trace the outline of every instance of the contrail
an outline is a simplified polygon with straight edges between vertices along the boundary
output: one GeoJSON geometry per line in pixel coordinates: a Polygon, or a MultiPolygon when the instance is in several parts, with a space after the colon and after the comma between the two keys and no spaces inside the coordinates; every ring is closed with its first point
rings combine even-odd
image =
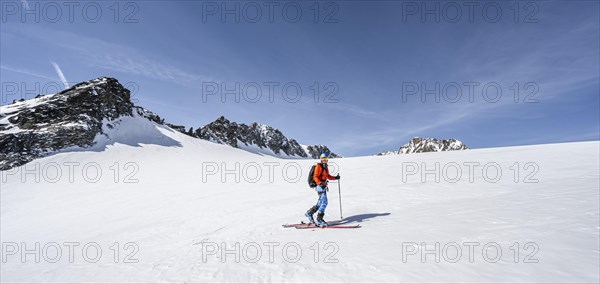
{"type": "Polygon", "coordinates": [[[51,62],[56,72],[63,84],[64,84],[65,88],[69,88],[69,86],[68,82],[65,77],[62,71],[57,63],[53,62],[51,62]]]}

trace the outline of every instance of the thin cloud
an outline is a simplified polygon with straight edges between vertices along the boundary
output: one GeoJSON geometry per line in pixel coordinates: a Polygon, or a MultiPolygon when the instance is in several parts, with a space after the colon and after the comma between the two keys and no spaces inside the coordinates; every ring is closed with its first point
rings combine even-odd
{"type": "MultiPolygon", "coordinates": [[[[361,117],[368,119],[372,119],[377,120],[384,122],[388,122],[388,118],[387,118],[381,113],[377,113],[355,105],[339,102],[333,103],[320,103],[318,107],[324,107],[331,111],[340,111],[345,112],[351,115],[361,117]]],[[[302,101],[303,103],[296,106],[298,108],[309,110],[314,110],[316,104],[312,98],[304,98],[302,101]]]]}
{"type": "Polygon", "coordinates": [[[65,88],[69,88],[69,84],[65,77],[63,72],[58,64],[54,62],[50,62],[54,68],[59,78],[62,82],[65,88]]]}
{"type": "Polygon", "coordinates": [[[141,75],[150,78],[186,86],[199,87],[203,81],[217,81],[212,77],[185,71],[170,64],[166,64],[149,58],[143,55],[143,51],[127,46],[109,42],[100,39],[62,31],[42,30],[29,29],[22,31],[27,35],[41,40],[50,44],[56,45],[70,51],[80,57],[85,64],[110,70],[136,75],[141,75]],[[55,38],[61,38],[61,41],[56,41],[55,38]]]}
{"type": "Polygon", "coordinates": [[[183,85],[196,87],[201,86],[201,83],[207,81],[215,81],[211,78],[206,76],[198,75],[186,72],[178,68],[169,65],[163,64],[146,59],[142,57],[132,58],[128,56],[116,53],[114,54],[109,54],[88,56],[88,60],[95,66],[111,70],[138,75],[142,75],[151,78],[183,85]]]}
{"type": "Polygon", "coordinates": [[[57,79],[48,75],[41,74],[34,72],[21,68],[17,68],[10,66],[4,65],[0,65],[0,69],[21,74],[35,77],[49,80],[54,81],[57,79]]]}
{"type": "Polygon", "coordinates": [[[381,113],[374,112],[361,107],[355,105],[338,102],[336,103],[324,104],[328,107],[334,110],[344,111],[356,116],[383,121],[388,121],[381,113]]]}

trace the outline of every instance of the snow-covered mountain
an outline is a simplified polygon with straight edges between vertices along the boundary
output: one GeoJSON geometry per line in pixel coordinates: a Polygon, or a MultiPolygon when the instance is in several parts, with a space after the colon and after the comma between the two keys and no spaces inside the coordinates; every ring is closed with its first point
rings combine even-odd
{"type": "Polygon", "coordinates": [[[322,152],[329,153],[332,158],[340,156],[331,152],[327,146],[321,145],[315,145],[303,146],[293,139],[287,138],[280,130],[264,124],[254,123],[248,125],[241,123],[232,122],[222,116],[213,122],[198,128],[194,133],[195,137],[230,146],[255,152],[268,154],[280,157],[311,158],[318,158],[322,152]]]}
{"type": "Polygon", "coordinates": [[[111,128],[111,123],[123,116],[132,116],[134,107],[130,100],[130,92],[114,79],[110,78],[99,78],[91,81],[81,83],[59,93],[45,96],[39,96],[34,99],[26,101],[22,100],[0,108],[0,170],[4,170],[21,165],[46,154],[71,147],[89,147],[93,145],[95,137],[102,132],[104,126],[111,128]]]}
{"type": "Polygon", "coordinates": [[[226,144],[253,152],[281,157],[308,158],[317,158],[321,151],[330,152],[327,147],[318,145],[303,147],[293,139],[288,139],[278,130],[268,126],[255,123],[249,126],[233,123],[221,118],[210,124],[199,129],[195,132],[186,131],[185,127],[167,123],[159,116],[146,109],[134,105],[130,99],[130,91],[124,87],[114,78],[101,77],[96,79],[80,83],[60,93],[37,97],[28,101],[22,100],[0,107],[0,170],[6,170],[52,153],[73,148],[88,148],[99,145],[100,140],[112,138],[107,135],[107,131],[124,118],[138,117],[152,121],[191,136],[226,144]]]}
{"type": "Polygon", "coordinates": [[[384,151],[377,154],[379,156],[391,155],[406,154],[414,153],[437,152],[446,151],[465,150],[469,148],[461,142],[455,139],[446,139],[440,140],[433,138],[423,138],[415,137],[395,151],[384,151]]]}

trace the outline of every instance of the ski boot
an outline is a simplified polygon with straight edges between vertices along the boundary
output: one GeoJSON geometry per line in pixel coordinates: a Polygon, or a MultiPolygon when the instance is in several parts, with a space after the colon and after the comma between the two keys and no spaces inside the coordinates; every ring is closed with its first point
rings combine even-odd
{"type": "Polygon", "coordinates": [[[305,213],[305,216],[309,219],[309,223],[315,223],[315,221],[313,217],[314,213],[317,211],[318,207],[316,205],[312,207],[305,213]]]}
{"type": "Polygon", "coordinates": [[[317,219],[315,224],[320,227],[324,227],[329,226],[329,224],[323,220],[324,214],[319,212],[317,215],[317,219]]]}

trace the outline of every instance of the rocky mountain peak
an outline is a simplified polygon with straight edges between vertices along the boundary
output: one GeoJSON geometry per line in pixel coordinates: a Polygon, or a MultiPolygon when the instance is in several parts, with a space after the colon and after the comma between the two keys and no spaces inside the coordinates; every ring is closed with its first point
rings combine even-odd
{"type": "MultiPolygon", "coordinates": [[[[301,158],[318,158],[321,152],[316,152],[325,150],[330,152],[326,146],[319,145],[315,145],[303,147],[295,139],[291,139],[285,136],[279,129],[263,124],[255,122],[248,125],[241,123],[232,122],[222,116],[214,121],[197,129],[194,133],[196,137],[218,143],[230,145],[230,146],[244,149],[271,152],[277,156],[283,156],[301,158]]],[[[340,157],[334,153],[333,156],[340,157]]]]}
{"type": "Polygon", "coordinates": [[[387,155],[408,154],[413,153],[436,152],[444,151],[465,150],[469,148],[459,140],[453,139],[445,139],[439,140],[435,138],[426,138],[414,137],[407,143],[402,146],[396,151],[386,151],[378,153],[377,155],[387,155]]]}
{"type": "Polygon", "coordinates": [[[87,147],[92,145],[96,134],[101,133],[103,122],[114,120],[123,115],[132,115],[133,105],[130,100],[130,91],[124,87],[115,78],[101,77],[96,79],[80,83],[58,93],[44,96],[38,96],[34,99],[16,102],[0,108],[0,171],[21,165],[50,152],[73,146],[87,147]]]}

